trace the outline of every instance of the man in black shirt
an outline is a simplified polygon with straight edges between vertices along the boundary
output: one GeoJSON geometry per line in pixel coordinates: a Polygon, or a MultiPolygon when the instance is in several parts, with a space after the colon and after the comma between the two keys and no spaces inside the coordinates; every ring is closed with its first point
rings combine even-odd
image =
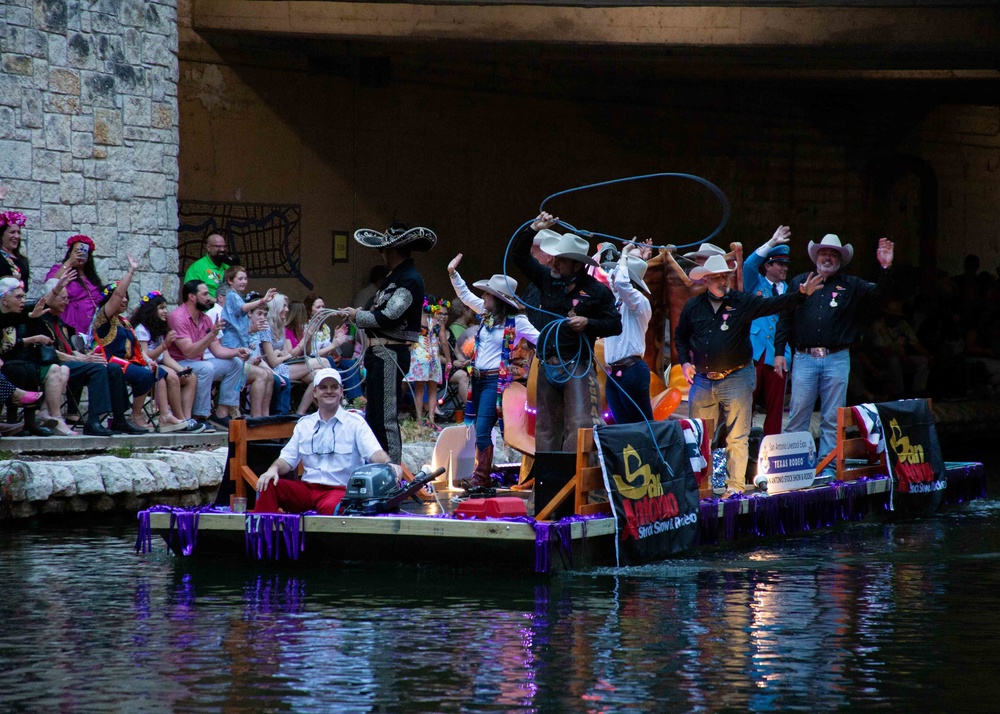
{"type": "Polygon", "coordinates": [[[689,394],[690,418],[725,420],[728,429],[726,496],[744,491],[748,456],[748,439],[752,418],[752,401],[756,378],[750,334],[751,325],[754,319],[790,309],[817,290],[822,283],[821,277],[811,275],[795,288],[778,297],[761,296],[730,290],[729,279],[733,270],[722,255],[708,257],[704,266],[695,267],[690,274],[691,280],[705,284],[707,291],[691,299],[685,304],[675,330],[674,338],[684,375],[691,386],[689,394]]]}
{"type": "MultiPolygon", "coordinates": [[[[781,376],[787,368],[784,352],[786,343],[793,347],[790,413],[784,432],[808,431],[812,412],[818,395],[821,403],[821,429],[818,455],[821,460],[836,447],[837,408],[845,406],[850,366],[849,348],[858,339],[860,322],[865,311],[874,312],[880,298],[892,288],[891,268],[895,245],[886,238],[880,239],[876,256],[882,268],[877,285],[840,272],[853,257],[853,246],[842,245],[838,235],[826,234],[819,244],[809,241],[808,252],[824,282],[823,287],[793,311],[783,314],[779,320],[775,340],[775,374],[781,376]]],[[[795,290],[806,277],[800,274],[789,282],[789,292],[795,290]]]]}
{"type": "Polygon", "coordinates": [[[355,231],[355,241],[366,247],[376,248],[381,253],[388,273],[382,281],[369,309],[343,308],[352,323],[366,332],[369,344],[364,356],[366,375],[366,420],[393,463],[401,463],[402,445],[399,423],[399,387],[410,366],[409,344],[420,338],[422,308],[424,299],[424,282],[411,257],[411,251],[429,251],[436,243],[436,233],[426,228],[408,228],[405,224],[394,223],[385,234],[369,229],[355,231]]]}
{"type": "Polygon", "coordinates": [[[537,343],[539,366],[536,394],[537,413],[535,436],[536,452],[576,451],[577,430],[603,423],[599,409],[599,389],[592,361],[593,347],[597,338],[621,334],[622,326],[611,291],[586,272],[586,265],[597,265],[589,256],[587,241],[570,233],[541,241],[541,249],[553,258],[551,269],[544,267],[530,254],[535,233],[554,226],[557,220],[547,213],[543,213],[515,237],[511,252],[514,261],[540,291],[540,324],[535,323],[540,332],[537,343]],[[567,316],[561,322],[554,315],[567,316]]]}

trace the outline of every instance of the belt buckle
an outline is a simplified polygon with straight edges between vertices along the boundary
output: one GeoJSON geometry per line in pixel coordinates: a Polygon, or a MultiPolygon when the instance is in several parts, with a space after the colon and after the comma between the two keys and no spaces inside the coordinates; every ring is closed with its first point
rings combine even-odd
{"type": "Polygon", "coordinates": [[[718,381],[722,379],[726,376],[724,372],[706,372],[706,378],[712,381],[718,381]]]}
{"type": "Polygon", "coordinates": [[[813,358],[824,358],[829,355],[829,349],[824,347],[818,347],[814,348],[810,348],[810,353],[813,358]]]}

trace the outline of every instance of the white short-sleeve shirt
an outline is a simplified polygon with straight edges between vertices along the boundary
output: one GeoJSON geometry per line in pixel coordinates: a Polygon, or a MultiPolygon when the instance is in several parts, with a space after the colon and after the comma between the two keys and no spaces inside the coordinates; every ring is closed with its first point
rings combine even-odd
{"type": "Polygon", "coordinates": [[[292,436],[280,453],[280,458],[294,468],[301,462],[304,469],[302,481],[331,486],[346,486],[352,472],[367,463],[381,447],[370,427],[361,416],[340,408],[332,418],[324,422],[317,411],[301,418],[296,425],[292,436]]]}

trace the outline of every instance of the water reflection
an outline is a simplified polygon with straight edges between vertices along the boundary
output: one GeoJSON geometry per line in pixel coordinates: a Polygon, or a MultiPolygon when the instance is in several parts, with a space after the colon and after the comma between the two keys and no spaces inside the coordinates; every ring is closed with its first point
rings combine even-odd
{"type": "Polygon", "coordinates": [[[137,558],[128,548],[134,533],[105,530],[20,531],[0,534],[0,669],[0,709],[141,709],[145,711],[400,711],[502,710],[507,711],[766,711],[847,709],[968,710],[970,693],[985,703],[995,698],[992,658],[1000,628],[989,615],[1000,603],[1000,575],[992,562],[1000,555],[1000,502],[988,501],[944,517],[887,525],[860,525],[740,551],[722,550],[642,568],[568,575],[548,581],[472,575],[456,570],[417,567],[260,569],[235,562],[182,561],[162,553],[137,558]]]}

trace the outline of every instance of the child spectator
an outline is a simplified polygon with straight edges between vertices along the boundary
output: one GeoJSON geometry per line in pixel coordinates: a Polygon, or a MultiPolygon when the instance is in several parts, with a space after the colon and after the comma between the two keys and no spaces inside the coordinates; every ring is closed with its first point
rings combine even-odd
{"type": "Polygon", "coordinates": [[[435,424],[438,386],[443,377],[443,364],[451,364],[450,353],[446,358],[445,351],[449,349],[446,332],[447,310],[447,301],[442,305],[432,296],[426,296],[424,302],[420,338],[410,345],[411,358],[409,371],[404,379],[414,388],[415,413],[417,421],[436,431],[442,430],[435,424]],[[423,406],[426,388],[427,393],[428,413],[427,421],[423,420],[423,406]]]}

